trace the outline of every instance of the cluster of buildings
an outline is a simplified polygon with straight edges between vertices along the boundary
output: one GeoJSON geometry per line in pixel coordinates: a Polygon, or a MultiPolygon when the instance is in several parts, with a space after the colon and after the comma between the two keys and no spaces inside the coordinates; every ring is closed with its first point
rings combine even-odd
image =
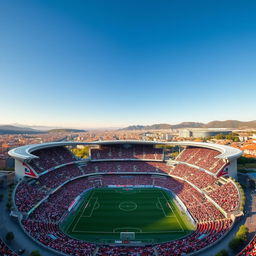
{"type": "Polygon", "coordinates": [[[134,140],[157,141],[182,141],[186,140],[197,141],[205,141],[205,139],[220,133],[226,135],[234,132],[238,135],[238,139],[236,142],[226,139],[216,139],[212,138],[209,142],[226,145],[229,145],[240,149],[244,151],[244,155],[251,157],[256,157],[256,132],[248,131],[236,131],[229,129],[211,129],[194,128],[190,129],[160,130],[93,130],[79,133],[59,132],[36,134],[29,134],[31,135],[24,134],[0,135],[0,170],[5,169],[12,169],[14,165],[13,159],[8,155],[8,151],[13,148],[29,144],[37,144],[54,141],[71,140],[79,142],[84,142],[104,140],[134,140]]]}
{"type": "Polygon", "coordinates": [[[29,144],[37,144],[54,141],[59,141],[67,138],[67,134],[63,133],[44,133],[40,134],[29,134],[31,135],[23,134],[8,134],[0,135],[0,170],[3,169],[12,169],[14,166],[14,162],[12,158],[8,155],[8,151],[13,148],[29,144]]]}
{"type": "Polygon", "coordinates": [[[81,134],[75,138],[75,141],[88,141],[109,140],[140,140],[161,141],[172,141],[172,140],[177,133],[169,130],[155,130],[151,131],[145,130],[109,130],[105,131],[101,130],[96,130],[98,131],[91,131],[81,134]]]}

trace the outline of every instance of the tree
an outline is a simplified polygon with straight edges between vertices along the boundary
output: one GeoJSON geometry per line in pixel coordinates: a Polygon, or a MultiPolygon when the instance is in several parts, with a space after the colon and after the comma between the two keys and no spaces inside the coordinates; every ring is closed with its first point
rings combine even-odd
{"type": "Polygon", "coordinates": [[[249,182],[251,189],[255,189],[256,188],[255,181],[250,179],[249,182]]]}
{"type": "Polygon", "coordinates": [[[237,137],[235,137],[234,140],[234,142],[240,142],[239,138],[237,137]]]}
{"type": "Polygon", "coordinates": [[[179,155],[179,152],[174,152],[170,154],[173,160],[174,159],[179,155]]]}
{"type": "Polygon", "coordinates": [[[232,250],[237,251],[242,247],[247,239],[248,235],[248,227],[244,226],[246,225],[241,225],[239,229],[234,238],[230,241],[229,246],[232,250]]]}
{"type": "Polygon", "coordinates": [[[6,237],[7,242],[8,241],[12,241],[14,239],[14,235],[13,232],[7,232],[6,237]]]}
{"type": "Polygon", "coordinates": [[[238,251],[238,250],[240,247],[242,242],[241,239],[237,238],[239,237],[235,237],[229,242],[229,246],[232,250],[237,251],[238,251]]]}
{"type": "Polygon", "coordinates": [[[215,255],[216,256],[228,256],[228,252],[224,249],[222,250],[215,255]]]}
{"type": "Polygon", "coordinates": [[[249,163],[256,163],[256,158],[250,158],[244,157],[240,157],[239,159],[238,157],[237,163],[243,165],[249,163]]]}
{"type": "Polygon", "coordinates": [[[79,148],[74,148],[70,150],[74,153],[72,154],[75,154],[77,157],[82,158],[87,158],[89,155],[89,147],[87,146],[86,146],[79,148]]]}
{"type": "Polygon", "coordinates": [[[41,256],[40,252],[37,250],[35,250],[31,252],[30,255],[31,256],[41,256]]]}
{"type": "Polygon", "coordinates": [[[6,206],[7,210],[11,210],[12,206],[12,202],[9,200],[6,204],[6,206]]]}
{"type": "Polygon", "coordinates": [[[240,239],[241,241],[245,242],[247,240],[248,234],[249,230],[248,232],[248,227],[244,226],[246,225],[241,225],[237,233],[236,232],[236,237],[240,239]]]}
{"type": "Polygon", "coordinates": [[[220,134],[218,134],[214,137],[218,140],[225,139],[225,137],[221,132],[220,134]]]}

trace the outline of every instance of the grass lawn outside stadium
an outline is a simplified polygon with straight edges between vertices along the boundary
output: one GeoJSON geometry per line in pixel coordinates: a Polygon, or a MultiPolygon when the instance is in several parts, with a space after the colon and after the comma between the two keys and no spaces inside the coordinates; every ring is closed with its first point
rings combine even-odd
{"type": "Polygon", "coordinates": [[[69,215],[60,225],[63,232],[72,237],[82,240],[99,243],[114,243],[115,240],[120,240],[120,232],[135,232],[135,240],[144,243],[159,243],[177,239],[188,235],[194,231],[194,227],[188,219],[187,215],[179,209],[171,195],[165,190],[157,188],[96,188],[87,192],[80,201],[78,207],[73,211],[69,215]]]}

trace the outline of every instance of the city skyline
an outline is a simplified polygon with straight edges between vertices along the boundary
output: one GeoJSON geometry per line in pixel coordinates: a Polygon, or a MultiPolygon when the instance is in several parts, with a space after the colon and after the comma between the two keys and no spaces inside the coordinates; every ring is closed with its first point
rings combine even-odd
{"type": "Polygon", "coordinates": [[[256,120],[253,109],[256,109],[256,77],[254,69],[256,63],[255,2],[229,1],[192,1],[164,1],[160,3],[155,1],[121,1],[85,1],[27,1],[2,1],[1,6],[0,48],[1,54],[0,68],[1,110],[0,124],[20,124],[78,128],[98,128],[111,127],[116,128],[139,124],[146,125],[158,123],[176,124],[184,121],[207,122],[215,120],[227,120],[234,119],[244,121],[256,120]]]}

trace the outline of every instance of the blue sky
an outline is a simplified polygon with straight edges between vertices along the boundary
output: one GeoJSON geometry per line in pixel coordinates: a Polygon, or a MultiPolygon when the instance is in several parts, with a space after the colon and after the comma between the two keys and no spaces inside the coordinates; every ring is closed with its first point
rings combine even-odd
{"type": "Polygon", "coordinates": [[[119,1],[25,0],[1,0],[0,7],[0,89],[1,94],[0,107],[1,111],[0,124],[15,123],[77,127],[120,127],[132,124],[175,123],[183,121],[194,121],[207,122],[213,120],[237,119],[242,120],[255,120],[256,100],[256,1],[199,1],[195,0],[161,1],[119,1]]]}

